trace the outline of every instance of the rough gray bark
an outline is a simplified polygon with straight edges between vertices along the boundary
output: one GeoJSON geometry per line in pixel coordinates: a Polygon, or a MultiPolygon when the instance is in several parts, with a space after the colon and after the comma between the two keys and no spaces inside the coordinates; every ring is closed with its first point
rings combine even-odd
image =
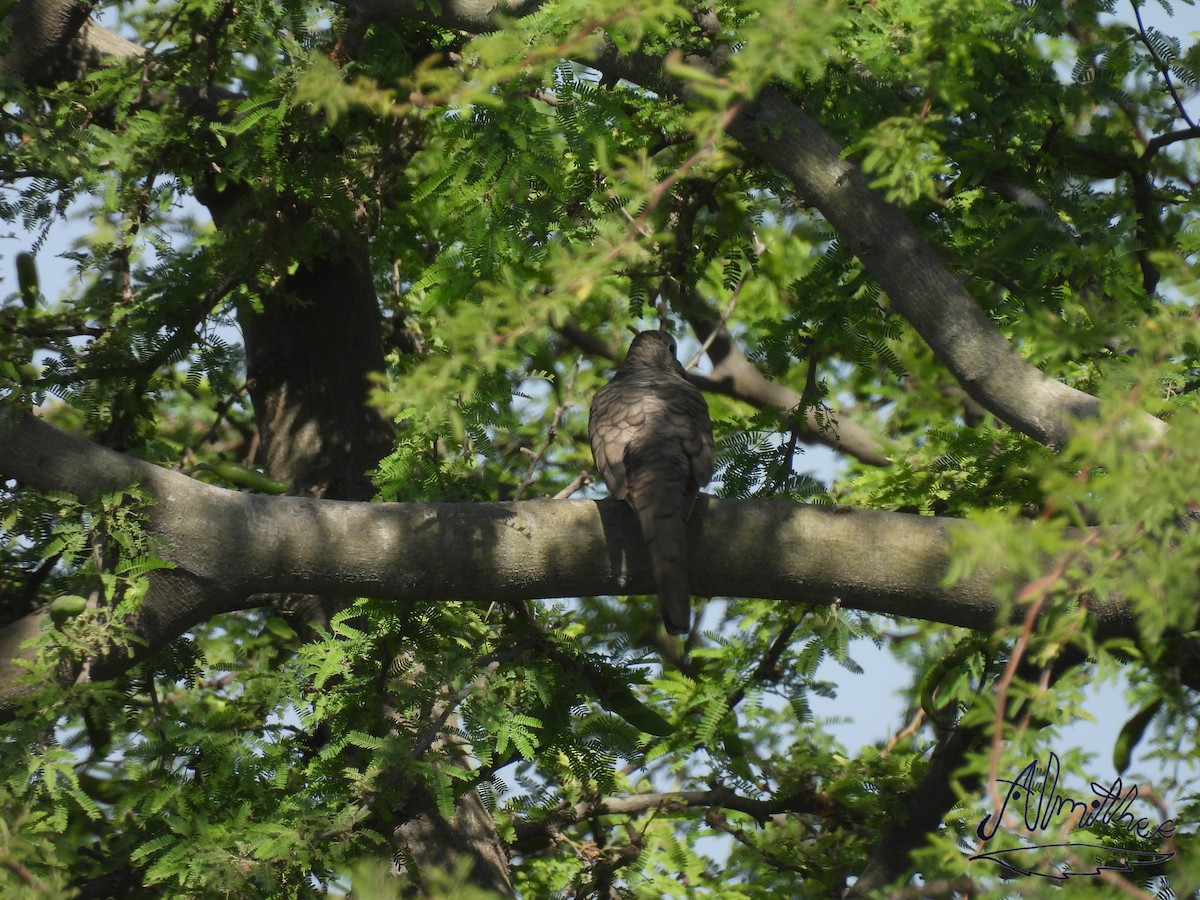
{"type": "Polygon", "coordinates": [[[303,262],[297,272],[284,280],[283,289],[266,304],[262,312],[244,311],[238,317],[246,343],[248,382],[261,435],[264,466],[271,476],[294,486],[291,492],[329,499],[369,500],[375,493],[367,474],[392,447],[392,427],[368,404],[372,374],[385,371],[383,324],[371,274],[365,237],[329,236],[330,256],[303,262]]]}
{"type": "Polygon", "coordinates": [[[81,78],[104,57],[125,57],[143,53],[142,48],[88,21],[94,3],[75,0],[20,0],[4,21],[14,32],[11,40],[0,56],[0,75],[15,77],[31,85],[45,83],[56,80],[81,78]]]}
{"type": "Polygon", "coordinates": [[[64,59],[79,57],[83,52],[77,41],[77,36],[87,19],[93,4],[58,0],[20,0],[5,21],[13,29],[13,36],[0,59],[0,74],[18,77],[30,83],[37,83],[50,76],[53,69],[61,65],[64,59]]]}

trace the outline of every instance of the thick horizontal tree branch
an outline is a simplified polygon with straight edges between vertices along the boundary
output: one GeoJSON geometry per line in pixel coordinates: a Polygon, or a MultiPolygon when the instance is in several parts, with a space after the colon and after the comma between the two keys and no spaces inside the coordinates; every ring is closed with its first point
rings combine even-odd
{"type": "MultiPolygon", "coordinates": [[[[652,593],[653,580],[637,520],[624,502],[542,500],[502,503],[364,503],[247,494],[215,487],[112,451],[59,430],[24,412],[0,412],[0,476],[40,491],[64,491],[82,498],[134,485],[150,499],[146,523],[159,551],[175,568],[154,574],[151,589],[131,626],[142,642],[136,653],[150,654],[198,623],[220,613],[259,605],[252,595],[290,592],[428,602],[476,598],[493,602],[580,596],[652,593]]],[[[692,518],[690,582],[698,596],[769,598],[783,602],[831,604],[979,629],[991,629],[999,612],[987,572],[944,586],[952,535],[974,527],[956,520],[877,511],[836,509],[771,501],[729,501],[703,496],[692,518]]],[[[0,630],[0,720],[11,713],[25,689],[15,683],[17,659],[29,659],[33,651],[19,647],[43,625],[40,612],[0,630]]],[[[1134,615],[1125,603],[1115,601],[1095,607],[1101,634],[1134,634],[1134,615]]],[[[124,650],[89,664],[92,678],[110,677],[136,661],[124,650]]]]}
{"type": "Polygon", "coordinates": [[[452,0],[434,3],[417,0],[354,0],[343,5],[369,20],[383,20],[402,18],[425,22],[449,29],[481,34],[494,31],[503,25],[504,20],[519,18],[533,13],[542,6],[541,0],[452,0]]]}

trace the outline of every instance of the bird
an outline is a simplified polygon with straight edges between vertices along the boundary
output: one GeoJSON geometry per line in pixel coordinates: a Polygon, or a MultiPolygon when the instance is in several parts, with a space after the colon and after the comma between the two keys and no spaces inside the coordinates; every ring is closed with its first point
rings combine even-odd
{"type": "Polygon", "coordinates": [[[635,336],[624,359],[609,382],[596,391],[590,406],[588,432],[594,462],[612,497],[628,502],[637,515],[650,556],[663,622],[668,633],[682,635],[690,631],[690,596],[687,574],[687,523],[699,490],[709,483],[713,472],[714,442],[708,407],[703,395],[688,379],[676,356],[676,341],[664,331],[642,331],[635,336]]]}

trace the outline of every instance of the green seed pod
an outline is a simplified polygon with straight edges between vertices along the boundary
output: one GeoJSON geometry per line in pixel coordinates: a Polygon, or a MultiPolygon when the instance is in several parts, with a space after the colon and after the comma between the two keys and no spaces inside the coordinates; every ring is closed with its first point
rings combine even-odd
{"type": "Polygon", "coordinates": [[[602,706],[645,733],[657,736],[665,736],[674,732],[674,727],[658,712],[640,701],[627,686],[611,682],[603,696],[598,697],[602,706]]]}
{"type": "Polygon", "coordinates": [[[934,697],[940,690],[951,691],[961,679],[971,677],[971,672],[976,671],[979,663],[975,658],[986,659],[988,643],[986,638],[980,635],[971,635],[959,641],[942,658],[935,662],[923,678],[920,685],[920,699],[922,708],[932,721],[940,727],[950,727],[957,718],[958,710],[944,699],[934,697]]]}
{"type": "Polygon", "coordinates": [[[39,282],[36,262],[33,254],[26,252],[20,252],[15,258],[17,273],[18,284],[23,304],[28,308],[34,307],[40,294],[39,282]]]}
{"type": "Polygon", "coordinates": [[[285,493],[291,487],[286,483],[273,480],[264,474],[248,467],[234,462],[222,460],[208,465],[208,469],[224,480],[234,484],[244,486],[258,492],[277,495],[285,493]]]}
{"type": "Polygon", "coordinates": [[[1123,775],[1130,764],[1134,750],[1140,742],[1148,726],[1163,706],[1163,700],[1160,698],[1148,704],[1125,723],[1120,732],[1114,746],[1113,763],[1115,769],[1119,775],[1123,775]]]}
{"type": "Polygon", "coordinates": [[[87,607],[87,599],[78,595],[65,595],[57,598],[50,604],[49,611],[50,617],[55,626],[60,628],[67,620],[83,613],[87,607]]]}

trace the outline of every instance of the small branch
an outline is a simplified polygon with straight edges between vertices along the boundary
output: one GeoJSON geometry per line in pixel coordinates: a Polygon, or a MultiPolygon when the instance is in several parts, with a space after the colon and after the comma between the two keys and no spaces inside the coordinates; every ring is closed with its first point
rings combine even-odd
{"type": "Polygon", "coordinates": [[[211,427],[195,446],[202,446],[215,440],[222,423],[235,403],[246,394],[249,385],[244,385],[219,402],[215,408],[216,417],[211,427]]]}
{"type": "Polygon", "coordinates": [[[433,713],[434,719],[413,744],[412,759],[419,759],[434,746],[445,727],[447,722],[459,705],[474,693],[482,691],[491,675],[499,668],[499,661],[492,660],[477,677],[459,690],[444,697],[436,704],[433,713]]]}
{"type": "Polygon", "coordinates": [[[589,471],[580,474],[561,490],[553,496],[553,500],[564,500],[570,497],[577,491],[594,481],[594,477],[593,472],[589,471]]]}
{"type": "Polygon", "coordinates": [[[46,889],[42,882],[28,869],[19,862],[14,859],[3,859],[0,863],[3,867],[9,871],[23,884],[33,889],[37,894],[45,895],[46,889]]]}
{"type": "Polygon", "coordinates": [[[817,797],[793,796],[760,800],[740,796],[727,788],[718,786],[706,791],[684,791],[634,795],[625,797],[607,797],[561,806],[540,819],[524,821],[516,825],[517,841],[539,836],[559,827],[576,823],[595,816],[635,816],[651,813],[678,813],[697,808],[719,808],[747,814],[757,822],[765,822],[773,815],[784,813],[799,813],[822,814],[829,810],[817,797]]]}
{"type": "Polygon", "coordinates": [[[998,793],[998,769],[1003,746],[1002,738],[1004,721],[1008,713],[1008,693],[1032,634],[1033,628],[1050,591],[1085,547],[1095,542],[1096,537],[1094,533],[1087,536],[1079,546],[1059,559],[1050,572],[1028,583],[1021,591],[1017,598],[1017,606],[1029,603],[1022,624],[1022,630],[1015,643],[1005,669],[996,685],[997,698],[995,715],[993,719],[991,756],[988,765],[987,780],[995,809],[1004,808],[998,793]]]}
{"type": "Polygon", "coordinates": [[[843,415],[835,415],[836,424],[822,420],[811,406],[804,408],[804,396],[793,388],[768,380],[746,356],[716,315],[694,294],[688,294],[684,304],[684,314],[697,336],[707,343],[707,352],[713,367],[708,375],[689,375],[691,381],[706,392],[723,394],[743,401],[758,409],[776,409],[784,414],[802,441],[818,443],[847,454],[868,465],[885,466],[890,464],[890,460],[877,440],[864,428],[843,415]],[[803,419],[797,416],[796,411],[803,408],[803,419]]]}
{"type": "Polygon", "coordinates": [[[788,862],[752,840],[742,828],[732,825],[720,810],[711,807],[706,813],[705,822],[713,829],[730,835],[760,857],[769,865],[781,871],[786,871],[801,875],[806,875],[807,871],[806,867],[798,866],[788,862]]]}
{"type": "Polygon", "coordinates": [[[909,721],[899,732],[891,736],[880,754],[886,756],[902,741],[917,734],[925,720],[925,712],[923,708],[918,708],[909,721]]]}
{"type": "MultiPolygon", "coordinates": [[[[792,636],[799,626],[799,621],[786,624],[781,630],[760,660],[749,680],[753,684],[770,683],[778,682],[782,676],[779,667],[779,661],[790,645],[792,636]]],[[[727,701],[728,708],[732,710],[743,700],[747,689],[743,686],[734,692],[727,701]]]]}
{"type": "Polygon", "coordinates": [[[721,314],[716,327],[711,331],[684,367],[687,371],[693,369],[701,357],[708,352],[720,332],[725,330],[727,324],[738,302],[741,292],[747,278],[744,274],[735,287],[729,302],[721,314]]]}
{"type": "MultiPolygon", "coordinates": [[[[632,225],[632,232],[636,235],[647,233],[646,224],[650,216],[674,184],[703,159],[713,152],[718,140],[741,112],[741,102],[737,102],[724,112],[711,136],[685,160],[668,176],[653,187],[648,196],[644,208],[632,225]]],[[[619,245],[607,254],[606,260],[614,258],[620,249],[619,245]]]]}
{"type": "Polygon", "coordinates": [[[519,501],[524,493],[532,484],[537,467],[541,460],[556,438],[560,421],[565,411],[573,405],[570,401],[583,358],[581,354],[576,359],[562,394],[563,399],[556,408],[544,439],[536,451],[530,451],[531,459],[525,475],[515,490],[513,499],[519,501]]]}
{"type": "Polygon", "coordinates": [[[926,836],[939,829],[945,814],[960,800],[954,788],[954,776],[966,760],[967,754],[978,737],[978,730],[959,727],[938,743],[920,780],[911,791],[899,798],[899,809],[895,812],[857,880],[843,895],[848,898],[865,898],[874,896],[910,869],[912,851],[925,843],[926,836]]]}
{"type": "Polygon", "coordinates": [[[554,326],[556,330],[582,351],[591,356],[599,357],[611,361],[617,361],[620,357],[620,351],[612,345],[583,328],[574,318],[568,318],[560,324],[554,326]]]}
{"type": "Polygon", "coordinates": [[[1166,87],[1172,98],[1180,117],[1192,128],[1196,129],[1196,123],[1192,120],[1183,103],[1177,91],[1170,73],[1170,67],[1159,56],[1149,39],[1141,14],[1141,4],[1135,0],[1131,4],[1137,27],[1137,33],[1140,40],[1146,48],[1157,69],[1162,76],[1166,87]]]}
{"type": "Polygon", "coordinates": [[[1143,158],[1154,153],[1171,144],[1186,140],[1200,138],[1200,127],[1194,125],[1188,128],[1162,134],[1150,140],[1144,153],[1143,158]]]}

